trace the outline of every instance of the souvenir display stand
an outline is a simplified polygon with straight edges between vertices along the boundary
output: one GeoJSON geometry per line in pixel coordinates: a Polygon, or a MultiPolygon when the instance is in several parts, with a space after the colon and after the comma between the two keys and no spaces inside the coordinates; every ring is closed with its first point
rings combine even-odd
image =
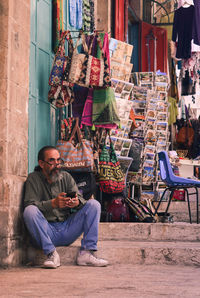
{"type": "Polygon", "coordinates": [[[155,195],[160,189],[160,183],[158,175],[158,171],[157,152],[164,150],[168,150],[169,144],[168,119],[168,99],[167,95],[168,85],[168,79],[166,75],[154,74],[151,71],[146,73],[135,73],[134,76],[138,85],[139,86],[134,86],[131,98],[130,99],[133,105],[136,127],[131,133],[131,137],[133,142],[142,144],[140,154],[140,160],[141,160],[138,172],[129,172],[129,181],[132,182],[132,187],[131,192],[133,197],[135,185],[139,187],[138,198],[150,197],[151,199],[155,199],[155,195]]]}

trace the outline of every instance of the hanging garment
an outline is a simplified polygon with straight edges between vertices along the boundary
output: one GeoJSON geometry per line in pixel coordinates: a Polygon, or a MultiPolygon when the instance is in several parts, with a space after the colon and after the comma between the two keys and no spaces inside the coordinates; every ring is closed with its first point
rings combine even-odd
{"type": "Polygon", "coordinates": [[[177,47],[176,58],[181,58],[186,59],[191,57],[191,48],[192,32],[193,28],[194,10],[194,6],[192,5],[187,8],[183,7],[181,7],[175,11],[173,25],[172,39],[175,43],[177,40],[177,47]]]}
{"type": "Polygon", "coordinates": [[[181,81],[182,85],[181,86],[181,95],[183,96],[192,95],[196,94],[196,82],[193,82],[191,76],[190,78],[189,73],[187,69],[185,72],[185,74],[181,81]]]}
{"type": "Polygon", "coordinates": [[[194,16],[193,31],[192,36],[194,40],[194,43],[198,45],[200,45],[200,1],[198,0],[193,0],[194,2],[194,8],[195,6],[194,12],[194,16]]]}
{"type": "Polygon", "coordinates": [[[71,26],[76,28],[77,29],[81,29],[82,27],[82,0],[69,0],[69,22],[71,26]]]}
{"type": "Polygon", "coordinates": [[[168,110],[169,114],[168,121],[168,125],[171,125],[175,123],[178,115],[178,110],[177,106],[176,99],[172,97],[168,97],[169,108],[168,110]]]}
{"type": "Polygon", "coordinates": [[[90,32],[91,14],[90,16],[90,1],[88,0],[83,0],[82,6],[82,10],[83,26],[83,31],[87,31],[90,32]]]}
{"type": "Polygon", "coordinates": [[[53,0],[52,5],[53,3],[52,11],[53,15],[52,22],[52,33],[53,41],[52,39],[53,49],[55,53],[57,51],[60,39],[60,32],[63,31],[64,26],[63,25],[63,0],[53,0]]]}
{"type": "Polygon", "coordinates": [[[196,81],[200,78],[200,71],[199,73],[200,67],[200,54],[199,52],[195,52],[191,54],[191,58],[187,59],[183,59],[182,62],[180,76],[180,78],[184,78],[186,73],[187,70],[189,75],[189,76],[192,81],[193,85],[194,85],[196,81]]]}
{"type": "Polygon", "coordinates": [[[89,0],[90,6],[90,19],[91,17],[90,24],[90,32],[94,32],[95,28],[95,23],[94,8],[94,0],[89,0]]]}

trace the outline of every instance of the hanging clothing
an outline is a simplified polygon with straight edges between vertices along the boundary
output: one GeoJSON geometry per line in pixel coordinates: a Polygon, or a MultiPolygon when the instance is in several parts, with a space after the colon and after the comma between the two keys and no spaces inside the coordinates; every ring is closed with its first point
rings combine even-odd
{"type": "Polygon", "coordinates": [[[82,10],[83,26],[83,31],[91,32],[90,31],[90,24],[91,20],[90,9],[90,1],[88,0],[83,0],[82,6],[82,10]]]}
{"type": "Polygon", "coordinates": [[[64,27],[63,22],[63,0],[53,0],[52,5],[52,11],[53,15],[52,22],[52,40],[53,50],[56,54],[56,52],[58,48],[60,37],[60,32],[62,32],[64,27]]]}
{"type": "Polygon", "coordinates": [[[90,32],[94,32],[95,28],[95,18],[94,14],[95,16],[94,9],[94,0],[89,0],[90,6],[90,19],[91,17],[90,26],[90,32]]]}
{"type": "Polygon", "coordinates": [[[174,17],[173,28],[172,37],[172,41],[176,42],[177,40],[177,47],[176,58],[179,58],[186,59],[191,57],[191,48],[192,32],[193,28],[194,12],[194,6],[192,5],[186,8],[184,7],[181,7],[175,11],[174,17]]]}
{"type": "Polygon", "coordinates": [[[198,0],[193,0],[194,4],[194,16],[193,31],[192,36],[194,40],[194,43],[198,45],[200,45],[200,1],[198,0]]]}
{"type": "Polygon", "coordinates": [[[82,27],[82,0],[69,0],[69,22],[71,26],[76,28],[77,29],[81,29],[82,27]]]}
{"type": "Polygon", "coordinates": [[[168,97],[168,103],[170,104],[169,107],[169,111],[168,109],[169,113],[168,124],[171,125],[175,123],[176,123],[176,121],[178,114],[178,109],[176,101],[176,99],[171,97],[168,97]]]}

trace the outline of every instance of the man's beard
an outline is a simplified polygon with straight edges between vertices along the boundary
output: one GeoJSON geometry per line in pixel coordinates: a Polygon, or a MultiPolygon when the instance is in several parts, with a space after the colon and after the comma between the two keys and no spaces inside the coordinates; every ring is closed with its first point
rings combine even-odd
{"type": "Polygon", "coordinates": [[[50,172],[49,176],[50,180],[54,183],[62,179],[63,177],[63,173],[62,173],[60,168],[55,168],[50,172]]]}

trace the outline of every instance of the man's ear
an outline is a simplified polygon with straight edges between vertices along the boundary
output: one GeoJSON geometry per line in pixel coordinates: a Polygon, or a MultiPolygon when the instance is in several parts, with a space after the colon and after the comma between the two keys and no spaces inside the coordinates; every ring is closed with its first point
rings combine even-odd
{"type": "Polygon", "coordinates": [[[43,169],[44,165],[44,162],[41,160],[38,161],[39,166],[43,169]]]}

